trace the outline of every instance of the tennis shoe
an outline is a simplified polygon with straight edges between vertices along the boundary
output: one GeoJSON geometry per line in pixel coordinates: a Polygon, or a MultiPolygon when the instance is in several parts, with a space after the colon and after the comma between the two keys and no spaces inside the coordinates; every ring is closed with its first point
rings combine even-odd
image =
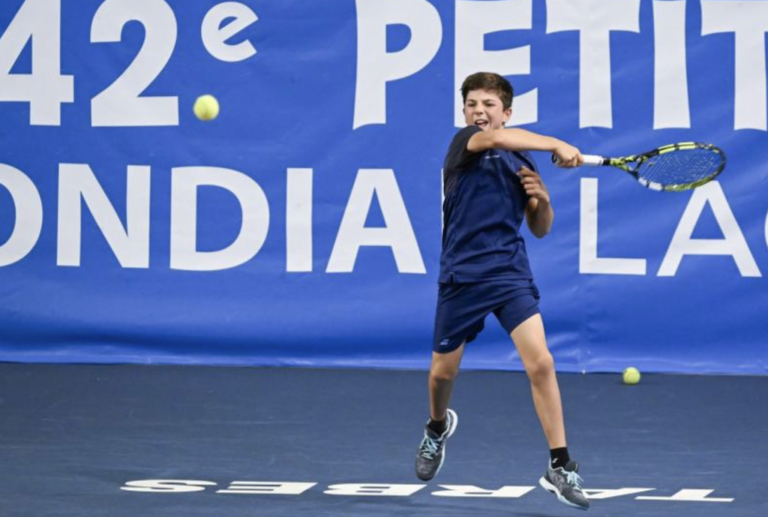
{"type": "Polygon", "coordinates": [[[446,419],[446,429],[440,436],[428,427],[425,428],[424,437],[420,445],[416,456],[415,469],[417,477],[424,481],[429,481],[438,473],[445,459],[446,442],[452,435],[457,427],[458,419],[457,414],[452,410],[448,408],[446,419]]]}
{"type": "Polygon", "coordinates": [[[581,487],[582,479],[578,474],[579,464],[573,461],[569,461],[564,467],[552,468],[551,462],[545,475],[540,478],[539,483],[543,488],[556,495],[559,501],[569,506],[580,509],[585,510],[589,509],[589,503],[581,487]]]}

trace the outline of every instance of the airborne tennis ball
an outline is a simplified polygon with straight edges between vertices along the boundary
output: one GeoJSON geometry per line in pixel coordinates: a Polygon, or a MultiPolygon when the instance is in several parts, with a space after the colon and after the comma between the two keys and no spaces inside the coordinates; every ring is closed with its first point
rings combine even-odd
{"type": "Polygon", "coordinates": [[[640,382],[641,376],[640,372],[636,368],[632,367],[629,367],[624,370],[623,375],[623,382],[628,385],[634,385],[640,382]]]}
{"type": "Polygon", "coordinates": [[[197,98],[194,104],[194,112],[198,119],[205,121],[209,121],[215,119],[219,113],[219,104],[216,98],[212,95],[206,94],[197,98]]]}

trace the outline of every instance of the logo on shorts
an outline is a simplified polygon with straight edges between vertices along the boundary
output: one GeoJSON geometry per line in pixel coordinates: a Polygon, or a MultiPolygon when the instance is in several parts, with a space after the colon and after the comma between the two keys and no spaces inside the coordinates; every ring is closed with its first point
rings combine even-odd
{"type": "Polygon", "coordinates": [[[450,339],[445,339],[441,341],[440,340],[439,346],[444,347],[442,346],[446,346],[450,343],[450,339]]]}

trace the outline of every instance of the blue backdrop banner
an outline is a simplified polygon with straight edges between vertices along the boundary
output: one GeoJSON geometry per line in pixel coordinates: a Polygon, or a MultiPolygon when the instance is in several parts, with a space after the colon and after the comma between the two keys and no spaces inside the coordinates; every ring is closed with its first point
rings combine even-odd
{"type": "MultiPolygon", "coordinates": [[[[679,141],[710,141],[725,150],[729,164],[718,180],[686,193],[659,193],[643,188],[621,171],[602,169],[559,170],[543,152],[536,155],[557,216],[551,234],[541,240],[525,233],[550,345],[561,371],[617,371],[631,364],[647,371],[757,373],[768,372],[768,254],[766,42],[768,0],[245,0],[2,0],[0,12],[0,361],[117,362],[399,367],[425,367],[430,359],[441,236],[441,167],[451,137],[463,124],[459,86],[466,75],[481,70],[498,72],[512,80],[516,93],[511,124],[567,140],[585,153],[623,156],[679,141]],[[217,119],[204,123],[193,115],[194,100],[202,94],[214,94],[222,107],[217,119]]],[[[466,354],[465,368],[521,369],[513,344],[492,321],[466,354]]]]}

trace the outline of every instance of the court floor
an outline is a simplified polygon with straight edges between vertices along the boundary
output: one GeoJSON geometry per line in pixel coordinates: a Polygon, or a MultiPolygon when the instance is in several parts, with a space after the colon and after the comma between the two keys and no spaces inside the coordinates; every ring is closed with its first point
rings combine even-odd
{"type": "MultiPolygon", "coordinates": [[[[459,427],[448,445],[446,462],[436,480],[423,484],[413,475],[413,460],[427,414],[426,372],[416,371],[343,370],[162,366],[0,365],[0,515],[11,517],[75,516],[79,517],[242,516],[555,516],[576,514],[537,485],[549,453],[533,409],[527,379],[523,373],[462,372],[457,380],[452,407],[459,413],[459,427]]],[[[593,504],[587,516],[768,516],[763,463],[768,455],[768,377],[645,375],[638,386],[623,386],[617,374],[559,374],[571,453],[578,462],[593,504]]]]}

